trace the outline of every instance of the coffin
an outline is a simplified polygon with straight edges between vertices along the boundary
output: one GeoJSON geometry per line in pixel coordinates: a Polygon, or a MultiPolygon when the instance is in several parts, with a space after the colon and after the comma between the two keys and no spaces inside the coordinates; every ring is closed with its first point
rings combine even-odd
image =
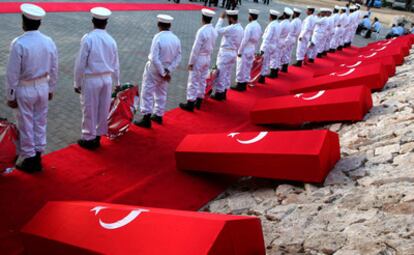
{"type": "Polygon", "coordinates": [[[293,94],[323,90],[362,85],[369,87],[372,91],[377,91],[382,89],[386,83],[388,79],[385,69],[383,65],[379,63],[375,63],[367,65],[350,68],[346,70],[336,71],[331,73],[327,75],[316,77],[312,79],[305,79],[292,84],[290,88],[290,93],[293,94]]]}
{"type": "Polygon", "coordinates": [[[72,254],[111,254],[168,255],[198,255],[202,254],[237,255],[265,254],[265,250],[260,219],[252,217],[235,216],[152,208],[91,202],[49,202],[38,212],[22,230],[23,240],[27,254],[57,254],[61,255],[72,254]]]}
{"type": "Polygon", "coordinates": [[[271,124],[294,125],[299,125],[308,122],[324,122],[347,121],[359,121],[363,119],[365,115],[372,107],[372,99],[370,90],[365,86],[356,86],[352,87],[320,91],[262,99],[258,100],[250,113],[251,121],[255,124],[271,124]]]}
{"type": "Polygon", "coordinates": [[[176,161],[178,170],[210,172],[243,176],[253,176],[273,179],[305,182],[322,183],[329,172],[340,158],[339,138],[337,134],[326,130],[311,130],[309,131],[252,132],[242,133],[198,134],[186,136],[176,150],[176,161]]]}

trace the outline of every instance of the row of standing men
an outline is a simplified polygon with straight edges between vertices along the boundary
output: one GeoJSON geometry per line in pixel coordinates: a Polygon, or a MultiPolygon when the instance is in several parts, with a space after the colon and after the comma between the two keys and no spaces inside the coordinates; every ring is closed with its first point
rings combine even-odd
{"type": "MultiPolygon", "coordinates": [[[[313,13],[316,9],[309,7],[307,11],[308,16],[303,23],[299,18],[301,10],[285,8],[282,14],[275,10],[270,10],[270,22],[262,36],[262,29],[257,21],[259,10],[249,9],[249,23],[244,30],[238,20],[238,10],[229,10],[221,14],[215,27],[211,22],[216,13],[208,9],[202,9],[202,27],[197,31],[188,66],[189,74],[187,92],[187,102],[179,105],[183,110],[193,111],[195,107],[200,110],[205,94],[206,80],[211,62],[211,57],[218,35],[223,35],[217,59],[218,76],[211,97],[216,100],[225,100],[227,91],[230,87],[233,68],[237,63],[236,86],[231,88],[243,92],[251,78],[250,73],[259,39],[264,37],[260,50],[264,58],[264,62],[259,82],[263,82],[265,77],[276,78],[279,69],[286,72],[294,42],[298,39],[298,67],[303,61],[302,57],[307,54],[311,62],[316,55],[321,56],[329,50],[335,50],[349,45],[352,40],[346,29],[352,30],[354,25],[351,19],[354,8],[341,9],[343,19],[331,26],[329,9],[321,9],[316,17],[313,13]],[[326,42],[332,35],[336,38],[334,44],[326,42]],[[319,47],[322,41],[327,47],[319,47]],[[224,25],[226,17],[229,25],[224,25]],[[337,33],[338,27],[343,32],[337,33]]],[[[18,144],[19,159],[16,168],[29,172],[33,172],[42,170],[41,154],[45,151],[48,101],[52,100],[58,78],[58,57],[56,45],[51,38],[38,31],[42,18],[47,14],[42,8],[32,4],[21,4],[24,34],[12,40],[6,74],[7,105],[16,110],[17,125],[20,133],[18,144]]],[[[81,139],[77,141],[81,147],[92,150],[99,147],[101,136],[107,135],[108,127],[107,120],[110,108],[112,86],[120,87],[118,49],[115,41],[105,30],[112,11],[102,7],[95,7],[91,11],[94,30],[82,37],[80,50],[75,62],[74,79],[74,91],[79,94],[83,113],[81,139]]],[[[143,116],[141,120],[133,122],[139,127],[151,128],[152,121],[162,125],[167,100],[167,90],[172,74],[181,62],[181,44],[179,39],[170,29],[174,18],[168,15],[161,14],[157,16],[159,32],[153,38],[150,51],[143,75],[140,97],[140,110],[143,116]]]]}

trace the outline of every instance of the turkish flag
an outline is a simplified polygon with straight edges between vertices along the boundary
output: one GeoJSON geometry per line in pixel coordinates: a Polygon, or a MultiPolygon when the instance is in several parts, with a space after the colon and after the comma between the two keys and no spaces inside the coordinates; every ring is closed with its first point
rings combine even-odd
{"type": "Polygon", "coordinates": [[[136,255],[212,255],[265,255],[265,250],[260,218],[252,217],[212,214],[200,212],[191,212],[163,209],[92,202],[49,202],[38,212],[22,230],[24,245],[28,254],[37,254],[41,255],[52,254],[66,255],[71,254],[82,255],[87,254],[136,255]]]}
{"type": "Polygon", "coordinates": [[[362,60],[358,58],[352,58],[344,59],[343,61],[335,62],[334,66],[325,68],[315,69],[313,72],[313,76],[316,77],[327,75],[334,72],[345,72],[352,68],[374,64],[380,64],[383,66],[385,73],[384,77],[390,77],[394,76],[396,71],[396,67],[395,62],[392,56],[385,56],[380,59],[364,59],[362,60]]]}
{"type": "Polygon", "coordinates": [[[210,172],[229,174],[239,176],[251,176],[282,180],[319,183],[323,182],[329,172],[340,158],[339,138],[337,134],[326,130],[312,130],[308,131],[253,132],[239,133],[201,134],[186,136],[176,150],[176,163],[179,170],[210,172]]]}
{"type": "Polygon", "coordinates": [[[18,137],[18,132],[17,127],[13,124],[4,119],[0,119],[0,172],[1,172],[14,165],[17,158],[16,145],[18,137]]]}
{"type": "Polygon", "coordinates": [[[381,90],[387,81],[388,77],[383,65],[379,63],[372,63],[372,64],[350,68],[343,70],[333,72],[327,75],[316,77],[312,79],[305,79],[292,84],[290,88],[290,93],[293,94],[323,90],[345,87],[355,86],[360,85],[364,85],[368,87],[372,90],[381,90]]]}
{"type": "Polygon", "coordinates": [[[254,124],[272,124],[299,125],[308,122],[323,122],[346,121],[359,121],[363,119],[365,115],[372,107],[372,99],[370,90],[365,86],[356,86],[344,88],[318,91],[293,95],[268,98],[258,100],[250,113],[251,119],[254,124]]]}
{"type": "Polygon", "coordinates": [[[256,83],[260,76],[261,71],[262,67],[263,60],[263,56],[257,55],[256,55],[254,60],[253,63],[251,71],[251,81],[248,83],[252,84],[256,83]]]}

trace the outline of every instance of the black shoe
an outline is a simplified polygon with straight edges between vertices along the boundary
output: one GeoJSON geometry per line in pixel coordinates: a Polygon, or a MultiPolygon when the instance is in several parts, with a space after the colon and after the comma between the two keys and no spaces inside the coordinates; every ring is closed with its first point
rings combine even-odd
{"type": "Polygon", "coordinates": [[[304,60],[298,60],[294,65],[297,67],[302,67],[303,61],[304,60]]]}
{"type": "Polygon", "coordinates": [[[279,69],[271,69],[271,71],[269,77],[270,78],[275,79],[273,78],[278,78],[278,75],[279,69]]]}
{"type": "Polygon", "coordinates": [[[283,64],[281,71],[281,72],[286,73],[288,72],[288,64],[283,64]]]}
{"type": "Polygon", "coordinates": [[[199,110],[201,109],[201,107],[203,100],[202,98],[197,98],[196,102],[195,103],[195,108],[199,110]]]}
{"type": "Polygon", "coordinates": [[[151,128],[152,124],[151,123],[151,115],[149,114],[145,114],[147,115],[144,115],[142,119],[139,121],[134,121],[133,123],[137,126],[145,128],[151,128]]]}
{"type": "Polygon", "coordinates": [[[210,98],[215,99],[213,100],[221,101],[225,100],[225,92],[215,92],[215,93],[210,95],[210,98]]]}
{"type": "Polygon", "coordinates": [[[322,56],[327,56],[327,52],[325,50],[322,54],[322,56]]]}
{"type": "Polygon", "coordinates": [[[339,46],[337,49],[338,51],[342,51],[343,50],[343,46],[339,46]]]}
{"type": "Polygon", "coordinates": [[[21,162],[16,164],[16,168],[20,170],[28,173],[32,173],[36,172],[41,171],[41,166],[38,160],[38,157],[36,156],[28,158],[25,159],[21,162]]]}
{"type": "Polygon", "coordinates": [[[238,82],[236,86],[232,86],[231,89],[234,90],[241,92],[246,91],[247,87],[247,83],[242,83],[238,82]]]}
{"type": "Polygon", "coordinates": [[[317,56],[317,58],[322,58],[322,53],[318,53],[317,56]]]}
{"type": "Polygon", "coordinates": [[[258,83],[263,84],[265,84],[265,76],[261,75],[260,75],[258,79],[258,83]]]}
{"type": "Polygon", "coordinates": [[[96,138],[92,140],[87,140],[81,139],[77,141],[78,145],[83,148],[85,149],[92,150],[93,150],[99,147],[97,144],[96,139],[96,138]]]}
{"type": "Polygon", "coordinates": [[[313,59],[309,59],[308,62],[310,63],[314,63],[316,61],[313,59]]]}
{"type": "Polygon", "coordinates": [[[329,49],[329,53],[335,53],[335,49],[329,49]]]}
{"type": "Polygon", "coordinates": [[[151,117],[151,121],[153,121],[160,125],[162,125],[163,121],[162,116],[159,116],[155,114],[154,113],[151,117]]]}
{"type": "Polygon", "coordinates": [[[36,159],[36,164],[38,168],[39,169],[41,169],[38,171],[42,170],[42,159],[41,152],[36,152],[36,157],[35,155],[36,159]]]}
{"type": "Polygon", "coordinates": [[[100,147],[101,145],[101,141],[100,143],[101,139],[101,136],[96,136],[95,141],[97,147],[100,147]]]}
{"type": "Polygon", "coordinates": [[[195,102],[193,101],[187,101],[187,103],[181,103],[180,102],[179,107],[182,109],[186,111],[193,112],[195,107],[195,102]]]}

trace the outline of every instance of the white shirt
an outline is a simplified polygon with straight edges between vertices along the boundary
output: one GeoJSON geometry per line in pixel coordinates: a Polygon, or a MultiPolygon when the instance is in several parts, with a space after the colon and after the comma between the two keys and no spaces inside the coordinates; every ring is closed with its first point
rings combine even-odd
{"type": "Polygon", "coordinates": [[[170,31],[161,31],[155,35],[152,41],[150,52],[148,58],[151,64],[151,68],[156,71],[159,75],[163,77],[167,74],[166,70],[171,73],[177,68],[181,60],[181,42],[175,34],[170,31]]]}
{"type": "Polygon", "coordinates": [[[230,25],[223,27],[224,23],[224,19],[220,18],[219,19],[215,27],[218,33],[218,34],[223,36],[221,42],[220,48],[225,50],[229,50],[236,51],[239,49],[243,36],[243,27],[238,23],[230,25]]]}
{"type": "Polygon", "coordinates": [[[119,67],[119,62],[117,45],[114,39],[103,29],[96,29],[83,36],[79,53],[75,63],[75,75],[74,88],[81,88],[85,75],[96,75],[108,73],[112,74],[113,81],[116,85],[120,85],[119,76],[120,72],[119,67]]]}
{"type": "Polygon", "coordinates": [[[337,26],[338,27],[340,19],[340,14],[338,13],[334,13],[332,16],[333,22],[334,22],[333,26],[334,24],[334,30],[337,26]]]}
{"type": "Polygon", "coordinates": [[[291,22],[290,28],[289,37],[297,38],[301,32],[302,22],[300,18],[298,17],[296,18],[294,18],[291,22]]]}
{"type": "Polygon", "coordinates": [[[288,19],[284,19],[286,20],[281,21],[280,25],[281,29],[280,37],[281,39],[285,39],[288,35],[291,29],[290,25],[290,21],[288,19]]]}
{"type": "Polygon", "coordinates": [[[202,55],[206,56],[210,56],[214,48],[215,44],[218,34],[212,24],[206,24],[203,26],[197,31],[195,40],[192,49],[190,57],[189,62],[190,65],[194,65],[198,57],[202,55]]]}
{"type": "Polygon", "coordinates": [[[7,100],[11,101],[15,100],[15,93],[20,81],[28,81],[49,76],[49,92],[53,93],[56,86],[58,75],[58,57],[56,45],[51,38],[46,36],[39,31],[29,31],[18,37],[13,40],[10,47],[10,54],[6,74],[6,86],[7,100]]]}
{"type": "Polygon", "coordinates": [[[280,25],[277,20],[272,20],[274,21],[270,22],[266,28],[262,38],[262,43],[260,49],[261,51],[266,52],[270,48],[268,47],[276,46],[277,43],[280,36],[281,28],[280,30],[280,25]]]}
{"type": "Polygon", "coordinates": [[[256,49],[256,47],[262,35],[262,29],[259,23],[255,20],[248,24],[244,30],[244,35],[240,46],[238,51],[238,55],[243,54],[244,50],[248,48],[252,48],[256,49]]]}
{"type": "Polygon", "coordinates": [[[312,34],[315,26],[316,18],[314,15],[308,15],[304,20],[302,24],[302,28],[299,37],[302,38],[305,36],[305,35],[310,37],[312,34]]]}

